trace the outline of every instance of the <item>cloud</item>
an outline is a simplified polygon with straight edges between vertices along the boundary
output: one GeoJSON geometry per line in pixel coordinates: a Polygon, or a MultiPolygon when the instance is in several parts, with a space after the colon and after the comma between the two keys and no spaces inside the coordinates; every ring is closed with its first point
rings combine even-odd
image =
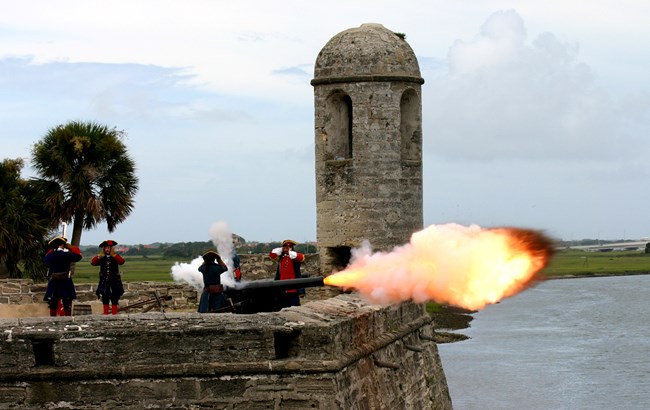
{"type": "Polygon", "coordinates": [[[282,75],[304,77],[311,77],[313,70],[313,65],[298,65],[300,66],[286,67],[282,68],[273,70],[272,73],[276,75],[282,75]]]}
{"type": "Polygon", "coordinates": [[[428,71],[435,72],[439,71],[444,72],[448,71],[449,67],[448,61],[444,59],[440,58],[423,56],[418,56],[418,61],[420,68],[422,72],[428,71]]]}
{"type": "Polygon", "coordinates": [[[636,110],[629,110],[630,99],[621,102],[597,86],[594,73],[587,65],[577,62],[578,46],[562,42],[550,32],[540,34],[532,43],[528,43],[524,20],[513,10],[493,13],[483,25],[479,35],[471,41],[456,41],[449,50],[449,69],[447,73],[433,80],[424,115],[431,137],[428,147],[437,155],[456,160],[539,159],[587,159],[602,160],[614,157],[636,158],[639,152],[638,139],[639,129],[648,126],[643,120],[648,106],[637,99],[636,110]]]}

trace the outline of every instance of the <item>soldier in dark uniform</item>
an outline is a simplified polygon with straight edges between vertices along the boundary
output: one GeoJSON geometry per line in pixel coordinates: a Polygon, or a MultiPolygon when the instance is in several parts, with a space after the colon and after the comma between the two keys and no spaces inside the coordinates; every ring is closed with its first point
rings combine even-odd
{"type": "Polygon", "coordinates": [[[237,251],[233,250],[232,260],[233,264],[233,274],[235,281],[240,282],[242,277],[241,266],[241,260],[239,256],[236,252],[237,251]]]}
{"type": "Polygon", "coordinates": [[[82,255],[80,249],[67,243],[67,239],[63,237],[55,237],[48,243],[49,249],[44,258],[46,266],[48,267],[48,285],[44,300],[48,301],[50,316],[56,316],[60,300],[62,303],[65,316],[71,316],[72,312],[72,300],[76,299],[76,290],[72,279],[71,264],[82,259],[82,255]]]}
{"type": "Polygon", "coordinates": [[[125,263],[124,257],[115,252],[114,247],[118,243],[113,240],[107,240],[102,242],[99,246],[102,250],[98,255],[94,256],[90,263],[94,266],[100,266],[99,281],[96,292],[98,298],[101,298],[103,306],[103,314],[108,315],[110,311],[114,316],[119,312],[119,299],[124,294],[124,290],[121,278],[119,266],[125,263]],[[109,301],[111,305],[109,310],[109,301]]]}
{"type": "Polygon", "coordinates": [[[203,263],[198,269],[203,276],[204,287],[200,297],[198,312],[203,313],[215,312],[218,309],[224,307],[226,302],[220,277],[222,273],[226,272],[228,269],[225,263],[216,251],[208,250],[203,256],[203,263]]]}

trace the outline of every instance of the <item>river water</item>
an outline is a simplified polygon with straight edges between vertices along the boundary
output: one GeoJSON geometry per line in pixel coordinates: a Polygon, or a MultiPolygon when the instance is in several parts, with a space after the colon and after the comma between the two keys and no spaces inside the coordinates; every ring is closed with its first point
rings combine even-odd
{"type": "Polygon", "coordinates": [[[606,409],[643,410],[650,409],[650,333],[647,328],[650,317],[650,275],[627,276],[550,280],[494,305],[489,306],[474,314],[469,328],[457,331],[472,338],[466,341],[438,345],[455,410],[581,410],[606,409]]]}

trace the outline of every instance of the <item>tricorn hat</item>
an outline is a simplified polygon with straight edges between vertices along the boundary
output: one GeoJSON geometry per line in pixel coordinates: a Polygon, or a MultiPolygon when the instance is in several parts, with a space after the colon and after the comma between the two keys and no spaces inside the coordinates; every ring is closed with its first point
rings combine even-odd
{"type": "Polygon", "coordinates": [[[48,244],[48,245],[50,248],[54,248],[58,247],[67,243],[67,238],[61,236],[57,236],[49,241],[48,244]]]}
{"type": "Polygon", "coordinates": [[[112,240],[108,239],[110,240],[106,240],[100,243],[99,248],[102,248],[106,246],[114,246],[118,244],[116,241],[112,240]]]}
{"type": "Polygon", "coordinates": [[[296,241],[289,239],[282,241],[282,246],[289,245],[292,247],[297,245],[298,243],[296,241]]]}
{"type": "Polygon", "coordinates": [[[216,259],[220,257],[219,255],[216,251],[212,250],[207,250],[203,255],[203,259],[205,260],[209,260],[216,259]]]}

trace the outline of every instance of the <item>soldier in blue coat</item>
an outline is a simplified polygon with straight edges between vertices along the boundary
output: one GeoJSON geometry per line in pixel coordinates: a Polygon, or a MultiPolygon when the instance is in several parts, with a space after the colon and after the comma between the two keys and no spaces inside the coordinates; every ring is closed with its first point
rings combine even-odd
{"type": "Polygon", "coordinates": [[[71,264],[77,262],[83,258],[80,249],[67,243],[67,239],[63,237],[55,237],[48,243],[49,249],[44,258],[46,266],[48,267],[48,287],[45,296],[45,300],[48,301],[50,316],[56,316],[60,300],[63,306],[65,316],[71,316],[72,312],[72,300],[76,299],[76,292],[72,278],[71,268],[71,264]]]}
{"type": "Polygon", "coordinates": [[[113,240],[105,240],[99,246],[101,250],[98,255],[94,256],[91,261],[91,265],[100,267],[99,276],[99,280],[96,292],[97,297],[101,298],[103,306],[103,313],[108,316],[109,312],[116,316],[119,310],[119,300],[124,293],[124,289],[121,277],[119,266],[125,263],[124,258],[113,249],[117,242],[113,240]]]}

